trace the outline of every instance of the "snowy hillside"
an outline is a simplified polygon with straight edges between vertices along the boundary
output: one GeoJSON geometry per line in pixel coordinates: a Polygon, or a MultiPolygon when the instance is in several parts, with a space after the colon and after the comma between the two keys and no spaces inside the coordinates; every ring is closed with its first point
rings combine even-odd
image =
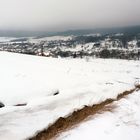
{"type": "Polygon", "coordinates": [[[62,40],[63,41],[72,40],[72,37],[74,36],[51,36],[53,37],[49,37],[35,38],[31,38],[30,37],[29,42],[34,43],[38,43],[42,41],[61,41],[62,40]]]}
{"type": "Polygon", "coordinates": [[[8,37],[0,37],[0,42],[9,42],[16,39],[18,38],[8,37]]]}
{"type": "Polygon", "coordinates": [[[0,52],[0,66],[1,64],[0,73],[0,101],[6,106],[0,109],[0,140],[22,140],[32,136],[36,133],[46,128],[60,117],[64,117],[69,115],[75,110],[79,109],[86,105],[91,105],[102,102],[108,98],[116,98],[116,96],[126,90],[132,89],[136,83],[138,83],[140,79],[140,65],[139,61],[135,61],[103,59],[91,59],[87,60],[83,59],[74,59],[50,58],[35,56],[24,55],[4,52],[0,52]],[[20,104],[26,106],[15,106],[20,104]]]}

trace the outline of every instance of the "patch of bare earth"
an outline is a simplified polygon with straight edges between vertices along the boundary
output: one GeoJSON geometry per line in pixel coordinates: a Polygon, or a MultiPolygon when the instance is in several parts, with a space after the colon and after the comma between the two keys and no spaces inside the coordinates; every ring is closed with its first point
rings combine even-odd
{"type": "Polygon", "coordinates": [[[116,99],[108,99],[103,102],[99,104],[96,104],[92,106],[86,106],[83,108],[77,111],[74,111],[71,115],[66,118],[60,117],[55,123],[51,125],[47,128],[44,130],[40,132],[35,136],[29,139],[30,140],[49,140],[54,138],[59,134],[67,130],[80,123],[86,119],[90,116],[101,112],[108,111],[112,111],[114,107],[113,107],[111,103],[115,102],[113,101],[118,101],[123,98],[130,94],[131,94],[135,91],[140,89],[140,85],[137,85],[135,88],[128,91],[126,91],[118,95],[116,99]]]}

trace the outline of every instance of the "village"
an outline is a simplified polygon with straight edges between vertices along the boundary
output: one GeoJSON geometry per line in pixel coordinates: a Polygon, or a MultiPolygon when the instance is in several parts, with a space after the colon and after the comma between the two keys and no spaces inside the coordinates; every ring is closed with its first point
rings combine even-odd
{"type": "Polygon", "coordinates": [[[85,57],[106,58],[129,59],[139,60],[140,56],[140,43],[139,34],[138,36],[134,36],[128,37],[126,35],[122,34],[105,35],[95,34],[96,35],[75,36],[71,36],[65,37],[61,36],[54,38],[55,37],[50,37],[34,38],[36,37],[28,38],[22,38],[11,40],[5,41],[1,41],[0,44],[0,51],[5,51],[19,53],[34,55],[50,57],[71,57],[75,58],[79,57],[81,58],[85,57]]]}

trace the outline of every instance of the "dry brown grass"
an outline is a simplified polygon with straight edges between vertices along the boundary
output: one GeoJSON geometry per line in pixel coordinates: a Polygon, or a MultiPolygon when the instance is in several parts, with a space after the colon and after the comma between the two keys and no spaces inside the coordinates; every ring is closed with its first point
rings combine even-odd
{"type": "Polygon", "coordinates": [[[35,136],[34,137],[29,139],[30,140],[49,140],[55,137],[62,132],[67,131],[65,130],[69,129],[77,124],[81,123],[83,121],[88,117],[97,113],[100,113],[106,111],[112,111],[114,107],[114,106],[111,105],[112,102],[117,101],[132,93],[137,89],[140,89],[140,85],[139,85],[135,87],[137,88],[131,89],[133,90],[126,91],[118,95],[116,99],[108,99],[102,103],[91,106],[86,106],[82,109],[77,111],[74,111],[71,115],[66,118],[64,118],[60,117],[56,122],[47,128],[47,129],[40,132],[35,136]]]}

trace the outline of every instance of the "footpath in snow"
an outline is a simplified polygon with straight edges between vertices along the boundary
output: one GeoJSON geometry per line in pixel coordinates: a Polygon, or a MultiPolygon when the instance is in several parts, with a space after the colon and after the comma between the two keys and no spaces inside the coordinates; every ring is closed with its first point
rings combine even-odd
{"type": "Polygon", "coordinates": [[[84,59],[72,59],[50,58],[41,57],[10,53],[4,52],[0,52],[0,63],[1,67],[0,72],[0,102],[4,103],[5,107],[0,108],[0,140],[22,140],[31,137],[40,131],[46,128],[50,125],[54,123],[59,117],[66,117],[71,114],[75,110],[82,109],[86,104],[87,106],[100,103],[105,100],[109,98],[116,98],[118,94],[130,89],[134,88],[134,85],[139,82],[140,78],[140,65],[139,61],[117,60],[105,59],[90,59],[87,61],[84,59]],[[15,106],[15,105],[22,104],[26,106],[15,106]]]}
{"type": "Polygon", "coordinates": [[[56,140],[94,140],[121,140],[139,140],[140,138],[140,91],[139,91],[127,96],[127,97],[115,102],[112,104],[106,107],[106,111],[105,109],[104,112],[100,112],[100,114],[97,114],[92,117],[88,118],[86,121],[74,128],[73,129],[61,134],[56,140]]]}

